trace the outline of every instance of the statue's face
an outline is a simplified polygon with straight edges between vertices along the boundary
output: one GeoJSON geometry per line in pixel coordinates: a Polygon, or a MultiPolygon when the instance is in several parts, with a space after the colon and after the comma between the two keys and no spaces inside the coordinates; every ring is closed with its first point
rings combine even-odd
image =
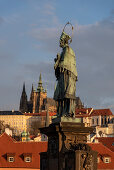
{"type": "Polygon", "coordinates": [[[62,39],[60,39],[60,47],[62,47],[63,48],[65,44],[64,45],[64,40],[62,39]]]}

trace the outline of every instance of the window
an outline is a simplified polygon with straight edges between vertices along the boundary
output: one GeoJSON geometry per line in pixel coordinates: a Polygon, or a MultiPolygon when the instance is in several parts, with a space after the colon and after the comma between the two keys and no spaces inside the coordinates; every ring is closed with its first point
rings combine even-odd
{"type": "Polygon", "coordinates": [[[94,124],[94,119],[92,119],[92,124],[94,124]]]}
{"type": "Polygon", "coordinates": [[[100,158],[98,156],[97,158],[97,163],[101,162],[100,161],[100,158]]]}
{"type": "Polygon", "coordinates": [[[101,124],[103,125],[103,117],[101,120],[101,124]]]}
{"type": "Polygon", "coordinates": [[[14,157],[8,157],[8,162],[14,162],[14,157]]]}
{"type": "Polygon", "coordinates": [[[110,158],[105,158],[104,162],[105,160],[105,163],[110,163],[110,158]]]}
{"type": "Polygon", "coordinates": [[[31,162],[31,157],[25,157],[25,162],[31,162]]]}
{"type": "Polygon", "coordinates": [[[106,117],[105,115],[105,126],[107,122],[106,117]]]}
{"type": "Polygon", "coordinates": [[[97,119],[97,126],[99,122],[98,119],[97,117],[97,119]]]}

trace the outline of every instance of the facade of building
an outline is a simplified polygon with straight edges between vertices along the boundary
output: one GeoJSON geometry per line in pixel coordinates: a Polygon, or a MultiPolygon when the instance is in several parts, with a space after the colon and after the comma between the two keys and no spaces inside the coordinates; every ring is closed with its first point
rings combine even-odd
{"type": "Polygon", "coordinates": [[[111,111],[110,109],[96,109],[92,111],[91,115],[92,119],[91,126],[97,126],[106,127],[110,122],[114,116],[111,111]]]}
{"type": "MultiPolygon", "coordinates": [[[[37,113],[31,114],[33,113],[26,113],[24,114],[18,111],[0,111],[0,121],[2,121],[4,125],[9,125],[13,130],[13,134],[18,135],[22,135],[20,134],[24,131],[28,132],[31,131],[32,127],[32,123],[36,121],[36,122],[40,122],[41,126],[45,126],[46,120],[46,112],[37,113]]],[[[51,118],[57,113],[49,112],[49,113],[49,123],[51,123],[51,118]]]]}
{"type": "Polygon", "coordinates": [[[112,126],[109,124],[113,124],[114,123],[113,120],[114,116],[111,111],[110,109],[99,109],[87,108],[84,108],[80,109],[76,109],[75,116],[78,117],[82,117],[83,119],[83,123],[87,124],[85,125],[87,126],[91,126],[95,127],[98,126],[103,127],[112,126]]]}
{"type": "Polygon", "coordinates": [[[94,142],[95,138],[98,137],[114,137],[114,116],[111,111],[110,109],[95,109],[95,110],[92,108],[85,108],[81,109],[76,109],[76,116],[77,118],[80,117],[82,118],[83,122],[85,125],[86,126],[92,126],[94,128],[94,132],[88,136],[88,142],[94,142]]]}

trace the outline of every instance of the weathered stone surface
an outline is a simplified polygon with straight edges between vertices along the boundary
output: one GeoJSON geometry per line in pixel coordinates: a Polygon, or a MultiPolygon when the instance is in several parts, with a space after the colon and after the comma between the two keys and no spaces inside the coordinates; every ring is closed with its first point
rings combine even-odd
{"type": "MultiPolygon", "coordinates": [[[[89,146],[86,144],[87,140],[87,135],[93,131],[93,128],[88,127],[84,127],[84,124],[80,123],[64,122],[60,122],[62,123],[52,124],[46,128],[41,128],[40,131],[48,136],[48,148],[47,153],[42,153],[41,156],[41,160],[43,160],[45,162],[47,162],[46,167],[46,168],[40,170],[53,170],[51,169],[58,170],[96,170],[97,168],[97,164],[96,160],[97,154],[96,152],[91,150],[90,146],[89,146]]],[[[41,163],[42,166],[42,161],[41,163]]]]}

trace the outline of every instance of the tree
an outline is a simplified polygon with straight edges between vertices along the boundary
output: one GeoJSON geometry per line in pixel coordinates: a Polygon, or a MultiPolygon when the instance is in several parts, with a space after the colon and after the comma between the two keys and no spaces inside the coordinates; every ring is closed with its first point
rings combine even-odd
{"type": "Polygon", "coordinates": [[[41,121],[34,121],[31,123],[31,127],[30,134],[37,136],[40,131],[39,132],[39,128],[43,127],[42,126],[41,123],[41,121]]]}

